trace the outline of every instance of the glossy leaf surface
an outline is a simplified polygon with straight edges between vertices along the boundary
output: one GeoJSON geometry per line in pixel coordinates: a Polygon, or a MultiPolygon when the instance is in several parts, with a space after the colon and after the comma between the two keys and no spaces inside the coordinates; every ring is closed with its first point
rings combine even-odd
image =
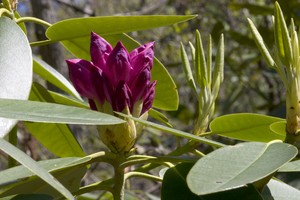
{"type": "Polygon", "coordinates": [[[297,189],[290,186],[289,185],[279,181],[271,179],[270,181],[265,187],[262,192],[262,197],[263,195],[264,200],[298,200],[300,196],[300,191],[297,189]]]}
{"type": "Polygon", "coordinates": [[[210,128],[213,134],[217,134],[226,137],[233,138],[239,140],[247,141],[251,141],[268,142],[274,140],[284,140],[285,136],[281,134],[278,134],[272,131],[270,127],[273,123],[278,122],[284,121],[284,119],[267,116],[258,114],[246,113],[241,113],[237,114],[231,114],[222,116],[215,119],[210,123],[210,128]]]}
{"type": "Polygon", "coordinates": [[[189,20],[197,16],[194,15],[169,15],[171,16],[163,15],[153,15],[149,16],[145,15],[143,16],[106,16],[83,18],[77,18],[64,20],[56,23],[47,29],[46,36],[52,40],[56,41],[60,41],[72,39],[89,35],[92,31],[96,32],[101,35],[114,34],[129,32],[133,31],[149,29],[173,24],[189,20]]]}
{"type": "Polygon", "coordinates": [[[216,150],[197,161],[187,176],[187,183],[192,192],[198,195],[204,195],[233,189],[242,187],[248,184],[254,183],[271,175],[279,169],[283,165],[288,162],[296,156],[298,152],[297,148],[289,144],[278,142],[263,143],[257,142],[246,142],[248,143],[243,143],[233,146],[229,146],[216,150]]]}
{"type": "Polygon", "coordinates": [[[300,160],[295,160],[297,161],[294,161],[287,163],[281,167],[278,171],[281,172],[300,172],[300,160]]]}
{"type": "Polygon", "coordinates": [[[98,112],[87,109],[50,103],[39,102],[31,101],[13,100],[9,99],[0,99],[0,117],[4,117],[24,121],[38,122],[51,123],[74,124],[95,125],[112,124],[116,124],[123,123],[123,120],[108,114],[98,112]]]}
{"type": "MultiPolygon", "coordinates": [[[[27,99],[30,91],[32,80],[32,60],[31,49],[28,41],[26,36],[22,30],[15,22],[8,18],[4,17],[0,17],[0,72],[0,98],[15,99],[27,99]]],[[[0,138],[6,135],[16,123],[16,120],[8,119],[0,118],[0,138]]]]}

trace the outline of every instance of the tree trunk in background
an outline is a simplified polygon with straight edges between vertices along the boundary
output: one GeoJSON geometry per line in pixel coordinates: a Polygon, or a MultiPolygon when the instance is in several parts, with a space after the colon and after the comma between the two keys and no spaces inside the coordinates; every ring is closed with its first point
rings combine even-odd
{"type": "MultiPolygon", "coordinates": [[[[44,61],[53,67],[61,73],[65,75],[67,74],[67,67],[65,62],[62,48],[59,43],[55,43],[48,45],[39,47],[39,51],[41,56],[44,61]]],[[[56,17],[52,7],[52,2],[54,1],[48,0],[31,0],[31,1],[33,16],[44,20],[50,23],[52,23],[56,22],[56,17]]],[[[36,24],[35,25],[35,33],[38,41],[39,40],[43,40],[47,39],[45,35],[46,27],[36,24]]],[[[47,87],[51,90],[58,91],[58,89],[52,85],[48,83],[47,82],[47,87]]]]}

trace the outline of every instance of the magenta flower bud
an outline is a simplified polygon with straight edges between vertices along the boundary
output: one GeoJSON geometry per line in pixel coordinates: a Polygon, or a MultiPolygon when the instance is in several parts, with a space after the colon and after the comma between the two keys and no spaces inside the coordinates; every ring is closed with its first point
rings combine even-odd
{"type": "MultiPolygon", "coordinates": [[[[155,89],[156,81],[151,82],[151,71],[153,64],[154,54],[153,50],[154,42],[147,43],[135,49],[129,53],[122,43],[118,42],[114,48],[100,36],[92,32],[90,46],[91,62],[80,59],[72,59],[67,61],[70,79],[79,93],[88,99],[89,103],[91,109],[113,114],[113,110],[137,117],[147,118],[147,112],[152,106],[155,94],[155,89]]],[[[125,152],[131,149],[135,142],[137,130],[135,123],[131,120],[127,120],[127,123],[120,125],[115,125],[98,127],[100,137],[105,144],[114,152],[125,152]]]]}

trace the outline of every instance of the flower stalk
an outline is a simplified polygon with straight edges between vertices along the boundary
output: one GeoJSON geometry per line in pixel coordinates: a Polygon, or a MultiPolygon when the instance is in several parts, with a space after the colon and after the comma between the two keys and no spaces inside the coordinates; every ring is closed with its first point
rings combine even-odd
{"type": "Polygon", "coordinates": [[[124,200],[125,192],[125,168],[121,167],[121,165],[126,159],[126,157],[124,155],[120,154],[118,154],[113,165],[114,169],[114,184],[112,193],[114,198],[114,200],[124,200]]]}

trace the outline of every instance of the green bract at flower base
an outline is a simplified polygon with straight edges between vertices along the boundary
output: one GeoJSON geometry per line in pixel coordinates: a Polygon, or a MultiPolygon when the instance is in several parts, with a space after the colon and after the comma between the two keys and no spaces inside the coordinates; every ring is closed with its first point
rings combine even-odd
{"type": "Polygon", "coordinates": [[[292,143],[297,140],[297,136],[300,130],[300,62],[300,44],[298,40],[298,35],[296,31],[293,19],[291,21],[291,28],[289,33],[281,8],[277,2],[275,4],[274,22],[274,26],[275,46],[273,56],[270,52],[266,46],[261,36],[252,21],[248,19],[251,31],[258,46],[260,50],[268,65],[277,71],[279,75],[282,80],[286,90],[286,134],[287,132],[286,141],[287,141],[292,143]]]}
{"type": "MultiPolygon", "coordinates": [[[[154,98],[156,81],[151,82],[151,71],[153,64],[154,53],[153,50],[154,43],[150,42],[135,49],[129,53],[122,43],[118,42],[114,48],[100,36],[92,32],[91,36],[90,53],[92,62],[80,59],[75,59],[67,60],[70,78],[78,92],[83,96],[88,98],[91,109],[107,113],[113,115],[115,111],[119,112],[139,118],[140,117],[146,119],[148,110],[151,108],[154,98]]],[[[141,130],[131,119],[127,119],[126,123],[118,125],[99,126],[98,131],[102,140],[110,150],[116,153],[123,152],[129,152],[134,145],[137,135],[141,130]]]]}
{"type": "Polygon", "coordinates": [[[214,113],[215,103],[216,98],[217,98],[220,86],[223,80],[224,56],[224,39],[223,35],[221,35],[218,46],[214,67],[212,64],[212,44],[211,37],[209,37],[207,52],[207,57],[205,57],[205,53],[203,47],[199,31],[196,31],[196,41],[195,39],[196,48],[190,43],[191,50],[192,54],[192,58],[196,76],[194,79],[186,51],[181,43],[181,55],[182,57],[185,75],[189,85],[197,97],[198,103],[198,117],[195,125],[194,132],[195,135],[199,135],[207,130],[209,122],[211,118],[214,113]]]}

